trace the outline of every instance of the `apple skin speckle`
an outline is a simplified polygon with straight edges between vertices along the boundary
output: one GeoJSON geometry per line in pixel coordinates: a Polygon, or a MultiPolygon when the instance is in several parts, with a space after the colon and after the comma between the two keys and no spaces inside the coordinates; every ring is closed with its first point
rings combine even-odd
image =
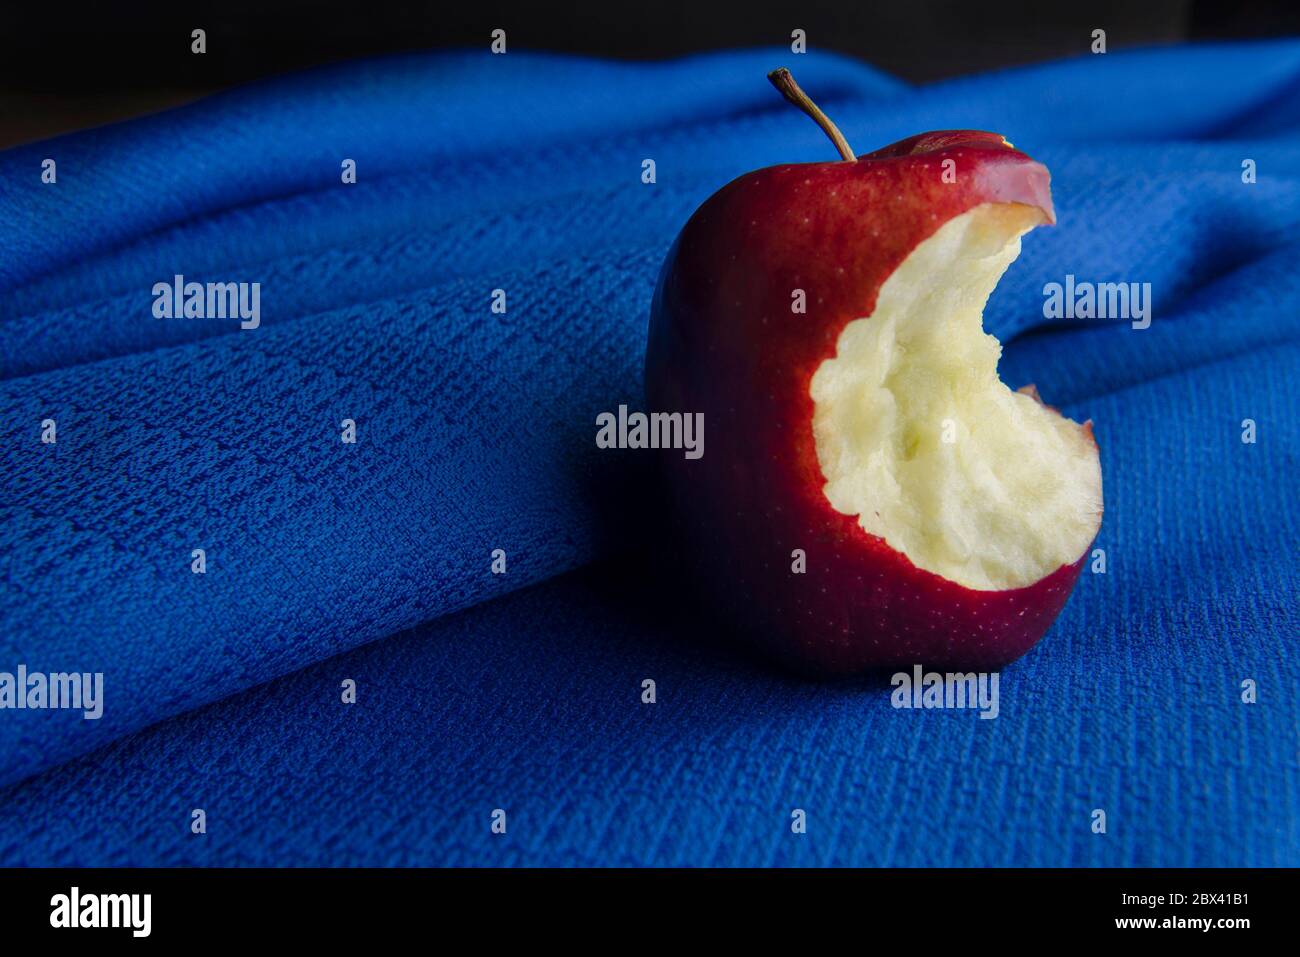
{"type": "Polygon", "coordinates": [[[1011,147],[996,133],[942,130],[909,138],[855,160],[775,167],[742,176],[715,193],[688,221],[664,264],[652,306],[646,365],[647,398],[653,410],[703,412],[710,436],[707,455],[693,462],[671,453],[660,458],[668,495],[673,556],[727,625],[749,642],[803,671],[838,674],[920,664],[937,667],[991,669],[1026,653],[1047,631],[1075,585],[1085,558],[1021,589],[976,591],[917,568],[907,557],[863,530],[854,516],[836,512],[825,498],[812,430],[811,375],[835,351],[838,334],[849,321],[872,313],[880,286],[914,248],[952,218],[986,202],[1014,202],[1037,206],[1054,223],[1047,168],[1011,147]],[[791,288],[813,290],[807,315],[789,314],[791,288]],[[943,183],[934,171],[953,158],[964,173],[957,183],[943,183]],[[807,552],[806,573],[792,574],[788,558],[796,547],[807,552]],[[755,327],[754,316],[770,316],[772,321],[755,327]]]}

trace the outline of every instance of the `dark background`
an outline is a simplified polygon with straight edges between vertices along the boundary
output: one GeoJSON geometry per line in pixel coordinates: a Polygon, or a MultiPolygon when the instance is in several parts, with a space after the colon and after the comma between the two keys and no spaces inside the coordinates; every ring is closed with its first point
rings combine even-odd
{"type": "Polygon", "coordinates": [[[727,47],[788,44],[791,29],[806,29],[810,47],[833,49],[859,57],[908,80],[921,81],[1088,52],[1093,28],[1106,29],[1109,49],[1210,38],[1256,38],[1300,33],[1300,3],[1275,0],[1094,0],[1080,5],[1027,0],[988,2],[925,0],[802,2],[795,0],[579,0],[567,3],[478,0],[457,3],[345,0],[231,0],[182,4],[100,2],[96,5],[30,0],[0,10],[0,148],[181,103],[228,86],[321,63],[380,53],[446,47],[487,47],[492,28],[506,29],[511,50],[544,49],[629,58],[654,58],[727,47]],[[209,47],[204,57],[190,54],[190,30],[205,28],[209,47]]]}

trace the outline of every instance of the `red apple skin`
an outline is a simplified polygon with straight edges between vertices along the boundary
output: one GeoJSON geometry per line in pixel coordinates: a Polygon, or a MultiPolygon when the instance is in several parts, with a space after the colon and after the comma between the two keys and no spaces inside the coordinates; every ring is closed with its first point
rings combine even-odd
{"type": "Polygon", "coordinates": [[[994,669],[1023,655],[1041,638],[1063,607],[1080,572],[1085,557],[1022,589],[975,591],[923,570],[828,503],[814,444],[810,378],[823,361],[835,355],[838,335],[849,321],[871,314],[883,282],[916,247],[950,219],[986,202],[1019,203],[1039,208],[1044,223],[1054,223],[1048,170],[995,135],[972,130],[923,133],[854,160],[778,166],[747,173],[716,192],[689,220],[668,254],[654,297],[647,350],[646,391],[650,410],[704,413],[704,457],[688,461],[680,451],[661,451],[675,546],[673,558],[736,634],[802,670],[831,675],[912,664],[969,669],[994,669]],[[791,312],[794,289],[806,291],[806,315],[791,312]],[[806,574],[792,573],[793,549],[806,552],[806,574]],[[952,159],[956,182],[944,183],[944,161],[952,159]]]}

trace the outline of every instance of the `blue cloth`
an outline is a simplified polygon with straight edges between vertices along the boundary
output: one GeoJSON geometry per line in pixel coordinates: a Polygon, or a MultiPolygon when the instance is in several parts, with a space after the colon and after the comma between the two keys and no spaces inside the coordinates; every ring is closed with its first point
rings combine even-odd
{"type": "Polygon", "coordinates": [[[843,57],[758,50],[631,66],[522,53],[407,56],[352,64],[249,87],[172,112],[0,153],[0,670],[105,672],[105,714],[96,722],[69,711],[0,710],[0,864],[489,864],[1300,865],[1297,692],[1300,374],[1300,41],[1112,53],[914,88],[843,57]],[[648,458],[596,450],[595,415],[641,400],[641,363],[652,283],[672,237],[697,205],[731,177],[766,164],[834,158],[822,134],[769,88],[763,73],[787,62],[861,153],[928,128],[995,129],[1051,168],[1059,226],[1032,233],[986,309],[986,327],[1006,343],[1001,375],[1097,427],[1106,485],[1105,574],[1088,573],[1042,644],[1002,674],[1000,717],[892,710],[883,679],[810,684],[730,650],[674,599],[662,571],[638,558],[648,458]],[[1152,283],[1153,325],[1043,319],[1043,285],[1065,278],[1152,283]],[[260,282],[262,322],[154,317],[152,287],[178,274],[195,281],[260,282]],[[791,833],[791,809],[807,811],[808,834],[791,833]],[[640,703],[642,679],[657,681],[657,704],[640,703]],[[190,833],[193,808],[206,810],[207,834],[190,833]],[[42,159],[56,159],[57,183],[40,182],[42,159]],[[495,808],[508,812],[506,835],[490,833],[495,808]],[[657,161],[657,183],[641,183],[642,159],[657,161]],[[341,183],[342,160],[356,160],[357,184],[341,183]],[[490,573],[493,549],[507,553],[507,574],[490,573]],[[357,704],[340,703],[343,680],[357,682],[357,704]],[[1258,703],[1242,703],[1242,680],[1257,682],[1258,703]],[[1093,809],[1106,810],[1107,834],[1092,833],[1093,809]],[[206,550],[206,574],[191,573],[194,548],[206,550]],[[340,441],[343,419],[356,421],[356,444],[340,441]],[[40,442],[44,420],[56,420],[57,443],[40,442]]]}

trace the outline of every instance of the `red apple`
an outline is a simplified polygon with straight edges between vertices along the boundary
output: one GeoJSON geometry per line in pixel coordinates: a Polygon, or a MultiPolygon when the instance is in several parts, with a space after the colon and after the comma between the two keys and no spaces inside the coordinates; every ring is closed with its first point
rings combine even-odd
{"type": "Polygon", "coordinates": [[[1080,426],[1039,402],[1033,390],[1013,392],[996,375],[1001,346],[980,324],[984,303],[1030,228],[1055,222],[1047,169],[992,132],[951,131],[922,133],[856,159],[833,127],[784,72],[775,72],[772,82],[820,123],[841,150],[841,161],[776,166],[747,173],[716,192],[688,221],[667,256],[653,301],[646,366],[647,398],[653,411],[703,412],[709,441],[702,459],[661,451],[677,540],[676,557],[734,631],[801,667],[830,673],[909,664],[988,669],[1012,661],[1037,643],[1063,608],[1100,526],[1102,501],[1099,455],[1089,422],[1080,426]]]}

